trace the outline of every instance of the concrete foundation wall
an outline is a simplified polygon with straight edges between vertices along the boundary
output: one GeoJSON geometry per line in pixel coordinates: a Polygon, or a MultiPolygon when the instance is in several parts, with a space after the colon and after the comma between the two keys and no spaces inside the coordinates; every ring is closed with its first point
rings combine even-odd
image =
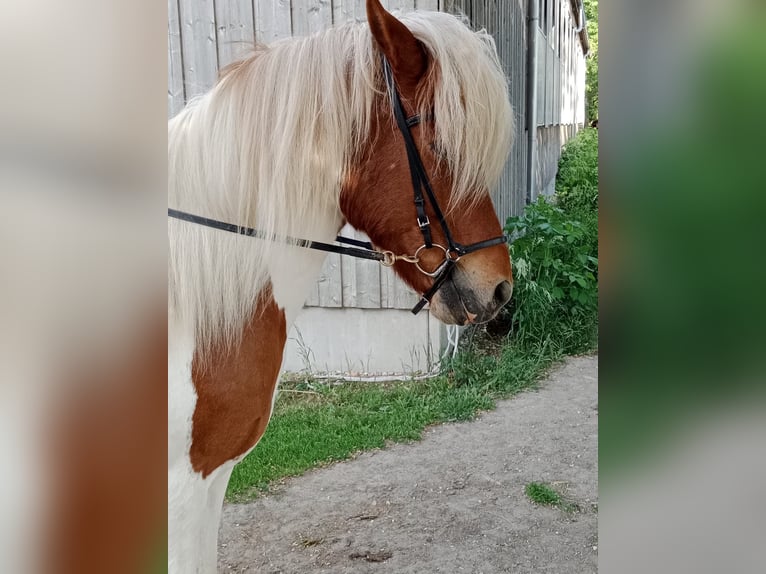
{"type": "Polygon", "coordinates": [[[431,371],[437,363],[446,344],[446,328],[425,310],[416,316],[406,310],[383,309],[324,308],[313,307],[304,309],[289,333],[283,363],[283,370],[293,372],[308,371],[314,373],[342,373],[348,376],[375,376],[425,373],[431,371]]]}

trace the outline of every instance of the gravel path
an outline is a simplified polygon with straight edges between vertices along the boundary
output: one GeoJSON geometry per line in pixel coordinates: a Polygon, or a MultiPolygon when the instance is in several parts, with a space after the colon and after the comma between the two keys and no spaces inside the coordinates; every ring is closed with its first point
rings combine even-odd
{"type": "Polygon", "coordinates": [[[289,480],[275,493],[248,504],[225,506],[219,546],[219,572],[364,574],[376,572],[397,573],[517,573],[576,574],[597,572],[597,356],[572,358],[552,372],[539,388],[499,403],[498,408],[469,423],[440,425],[427,429],[421,442],[396,445],[289,480]],[[574,510],[535,506],[525,495],[524,486],[531,481],[552,483],[571,503],[574,510]]]}

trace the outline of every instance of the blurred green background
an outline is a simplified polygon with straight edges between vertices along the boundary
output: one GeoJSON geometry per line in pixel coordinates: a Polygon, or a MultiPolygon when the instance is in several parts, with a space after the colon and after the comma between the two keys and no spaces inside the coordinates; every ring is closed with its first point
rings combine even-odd
{"type": "MultiPolygon", "coordinates": [[[[660,446],[665,432],[683,420],[684,414],[704,402],[749,400],[761,391],[766,362],[766,38],[763,27],[763,7],[752,8],[723,23],[715,17],[713,30],[700,29],[689,45],[676,45],[677,68],[670,77],[679,85],[659,87],[660,92],[680,95],[660,101],[669,106],[634,115],[643,121],[626,131],[626,122],[611,123],[610,106],[622,109],[632,101],[612,102],[609,79],[602,83],[604,105],[601,120],[601,238],[602,261],[601,340],[601,465],[606,477],[612,465],[627,463],[644,448],[660,446]]],[[[657,77],[650,73],[642,82],[664,81],[662,64],[656,63],[657,77]]],[[[621,51],[630,46],[603,44],[602,52],[621,51]]],[[[642,94],[632,94],[642,108],[642,94]]],[[[643,84],[648,93],[658,87],[643,84]]]]}
{"type": "Polygon", "coordinates": [[[766,450],[750,444],[766,445],[764,375],[766,371],[766,10],[763,2],[690,2],[642,3],[621,0],[600,5],[600,207],[599,211],[600,307],[600,531],[603,572],[763,572],[764,560],[755,558],[759,546],[742,541],[766,536],[766,523],[751,514],[753,501],[761,500],[766,468],[766,450]],[[687,460],[693,453],[704,453],[697,467],[687,460]]]}

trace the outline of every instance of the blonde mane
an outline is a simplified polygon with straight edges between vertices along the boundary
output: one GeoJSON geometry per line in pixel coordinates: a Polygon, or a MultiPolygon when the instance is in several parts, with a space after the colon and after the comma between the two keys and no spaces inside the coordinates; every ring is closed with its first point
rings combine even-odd
{"type": "MultiPolygon", "coordinates": [[[[331,28],[311,37],[289,39],[256,49],[255,55],[224,70],[217,85],[207,94],[191,102],[168,125],[168,193],[169,207],[258,229],[268,234],[326,240],[332,237],[341,221],[338,203],[343,178],[370,130],[374,105],[384,90],[379,54],[366,24],[353,23],[331,28]]],[[[440,12],[416,12],[398,16],[433,56],[434,102],[420,102],[423,113],[433,107],[438,150],[454,179],[453,203],[471,199],[494,186],[504,166],[513,133],[513,118],[507,94],[507,82],[498,59],[492,38],[485,32],[473,32],[457,17],[440,12]]],[[[264,241],[245,238],[170,219],[169,224],[169,311],[175,319],[193,326],[198,342],[235,341],[251,314],[273,270],[283,260],[287,247],[278,241],[264,241]]]]}

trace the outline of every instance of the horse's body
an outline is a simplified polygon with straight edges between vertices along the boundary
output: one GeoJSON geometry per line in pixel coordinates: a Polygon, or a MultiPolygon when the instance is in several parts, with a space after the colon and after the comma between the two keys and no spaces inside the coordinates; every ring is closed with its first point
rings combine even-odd
{"type": "MultiPolygon", "coordinates": [[[[463,243],[480,242],[501,232],[486,190],[496,180],[507,154],[513,124],[504,81],[491,40],[469,30],[452,16],[432,12],[403,17],[407,29],[372,0],[367,3],[370,25],[347,25],[310,38],[283,42],[225,70],[217,86],[170,121],[168,135],[170,206],[257,228],[270,235],[304,237],[329,243],[345,221],[366,232],[378,248],[412,254],[423,242],[413,216],[412,188],[406,155],[391,116],[389,95],[381,81],[381,53],[389,59],[406,108],[436,118],[412,130],[438,201],[449,208],[446,215],[455,236],[463,243]]],[[[169,414],[168,485],[169,563],[171,573],[215,572],[217,535],[224,494],[233,466],[253,448],[263,434],[272,409],[287,331],[299,312],[325,258],[322,253],[284,244],[238,236],[170,219],[168,346],[169,414]]],[[[432,312],[444,321],[463,324],[491,318],[510,296],[510,264],[505,247],[497,245],[466,256],[431,301],[432,312]]],[[[407,283],[423,293],[434,280],[403,261],[394,268],[407,283]]],[[[437,268],[440,259],[438,250],[426,250],[421,265],[437,268]]],[[[435,243],[446,244],[438,228],[433,230],[435,243]]]]}

